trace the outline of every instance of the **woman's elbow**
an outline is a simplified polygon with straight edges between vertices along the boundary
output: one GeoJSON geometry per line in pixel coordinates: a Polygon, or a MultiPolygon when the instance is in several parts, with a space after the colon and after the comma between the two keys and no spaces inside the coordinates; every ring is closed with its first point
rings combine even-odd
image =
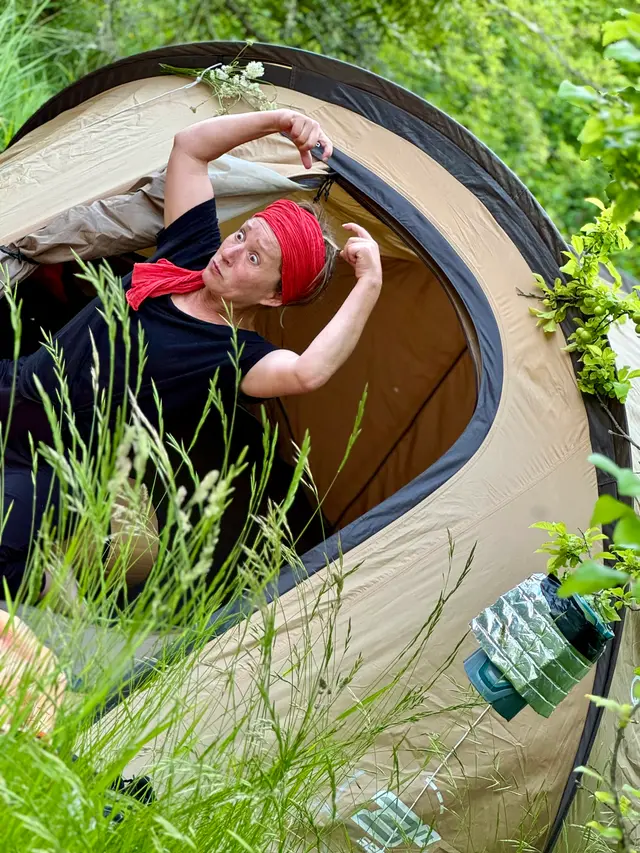
{"type": "Polygon", "coordinates": [[[316,369],[307,369],[296,372],[296,379],[299,389],[299,393],[310,393],[316,391],[327,383],[332,374],[326,374],[320,370],[316,369]]]}
{"type": "Polygon", "coordinates": [[[190,159],[207,163],[208,162],[203,156],[202,144],[198,134],[193,132],[193,126],[184,129],[180,131],[174,136],[172,154],[174,157],[178,157],[187,155],[190,159]]]}

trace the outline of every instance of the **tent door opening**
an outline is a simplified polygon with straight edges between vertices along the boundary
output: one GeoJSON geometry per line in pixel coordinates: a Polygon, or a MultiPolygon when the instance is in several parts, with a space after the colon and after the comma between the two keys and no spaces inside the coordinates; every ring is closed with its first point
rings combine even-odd
{"type": "MultiPolygon", "coordinates": [[[[342,222],[360,221],[380,244],[384,279],[381,296],[354,353],[327,385],[313,394],[268,402],[266,411],[280,432],[280,461],[287,467],[295,464],[295,444],[300,445],[307,429],[311,436],[311,470],[322,504],[321,523],[311,526],[300,545],[306,551],[396,493],[436,462],[458,439],[473,415],[476,406],[480,368],[475,328],[451,282],[416,239],[380,205],[341,174],[334,174],[330,192],[318,193],[336,235],[345,240],[342,222]],[[367,398],[359,436],[343,466],[343,460],[365,390],[367,398]]],[[[74,260],[54,265],[41,265],[17,287],[23,302],[23,355],[36,349],[41,338],[40,325],[51,335],[92,297],[74,274],[77,270],[74,260]]],[[[258,330],[275,344],[301,353],[336,312],[354,285],[353,270],[344,262],[339,262],[330,288],[316,304],[280,312],[265,312],[259,319],[258,330]]],[[[154,249],[150,246],[137,252],[107,257],[117,275],[126,275],[135,261],[144,260],[154,249]]],[[[235,230],[252,212],[248,211],[221,223],[223,237],[235,230]]],[[[204,451],[198,458],[198,471],[215,467],[215,460],[204,451]]],[[[2,334],[2,357],[12,357],[11,334],[2,334]]],[[[316,495],[305,495],[306,518],[318,507],[316,495]]],[[[293,200],[308,200],[310,192],[301,190],[289,194],[293,200]]],[[[7,305],[0,305],[2,331],[8,323],[7,305]]],[[[257,421],[246,415],[247,429],[252,432],[257,421]]],[[[51,232],[55,222],[45,227],[51,232]]]]}

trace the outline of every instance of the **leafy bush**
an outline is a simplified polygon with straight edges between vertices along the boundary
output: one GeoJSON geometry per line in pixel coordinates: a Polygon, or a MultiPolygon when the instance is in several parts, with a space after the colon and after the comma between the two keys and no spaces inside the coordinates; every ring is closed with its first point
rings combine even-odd
{"type": "Polygon", "coordinates": [[[605,23],[603,29],[604,57],[616,62],[627,81],[624,85],[610,90],[598,91],[589,86],[575,86],[565,80],[560,89],[561,96],[587,112],[589,116],[580,134],[581,155],[584,159],[597,158],[602,162],[613,179],[606,189],[608,195],[615,203],[613,214],[613,224],[625,223],[634,217],[640,205],[640,91],[640,14],[620,9],[621,18],[605,23]]]}

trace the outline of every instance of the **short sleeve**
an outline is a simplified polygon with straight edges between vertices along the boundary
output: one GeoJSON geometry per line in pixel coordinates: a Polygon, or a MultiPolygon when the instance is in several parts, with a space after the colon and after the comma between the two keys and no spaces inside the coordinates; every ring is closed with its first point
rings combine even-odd
{"type": "MultiPolygon", "coordinates": [[[[278,349],[278,348],[265,339],[256,334],[256,340],[245,341],[243,349],[240,358],[240,369],[243,379],[252,368],[268,354],[278,349]]],[[[255,397],[244,394],[241,390],[239,397],[240,402],[247,404],[257,404],[262,402],[267,398],[255,397]]]]}
{"type": "Polygon", "coordinates": [[[265,339],[256,334],[254,338],[240,342],[242,346],[242,352],[240,358],[240,368],[243,377],[263,358],[268,354],[278,349],[278,348],[265,339]]]}
{"type": "Polygon", "coordinates": [[[163,257],[178,265],[190,269],[202,269],[219,248],[221,241],[215,199],[209,199],[185,212],[167,227],[159,231],[156,240],[156,251],[150,261],[154,262],[163,257]]]}

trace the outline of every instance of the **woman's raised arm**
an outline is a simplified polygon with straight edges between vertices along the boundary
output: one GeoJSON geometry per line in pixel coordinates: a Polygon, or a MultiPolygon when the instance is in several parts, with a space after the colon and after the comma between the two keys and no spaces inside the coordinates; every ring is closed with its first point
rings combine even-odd
{"type": "Polygon", "coordinates": [[[353,268],[356,276],[356,284],[334,316],[309,345],[301,355],[288,350],[276,350],[266,355],[248,371],[241,384],[241,389],[246,395],[264,398],[308,393],[324,385],[345,362],[356,347],[366,323],[378,299],[382,285],[382,269],[378,245],[364,228],[355,223],[348,223],[342,226],[356,235],[349,238],[340,254],[353,268]]]}
{"type": "Polygon", "coordinates": [[[208,175],[208,163],[244,143],[278,132],[286,132],[299,149],[304,167],[309,169],[313,163],[310,152],[319,141],[323,148],[323,159],[328,159],[332,152],[331,144],[316,121],[289,109],[220,116],[199,122],[179,132],[175,137],[166,175],[164,221],[165,227],[191,208],[213,197],[213,192],[208,175]]]}

